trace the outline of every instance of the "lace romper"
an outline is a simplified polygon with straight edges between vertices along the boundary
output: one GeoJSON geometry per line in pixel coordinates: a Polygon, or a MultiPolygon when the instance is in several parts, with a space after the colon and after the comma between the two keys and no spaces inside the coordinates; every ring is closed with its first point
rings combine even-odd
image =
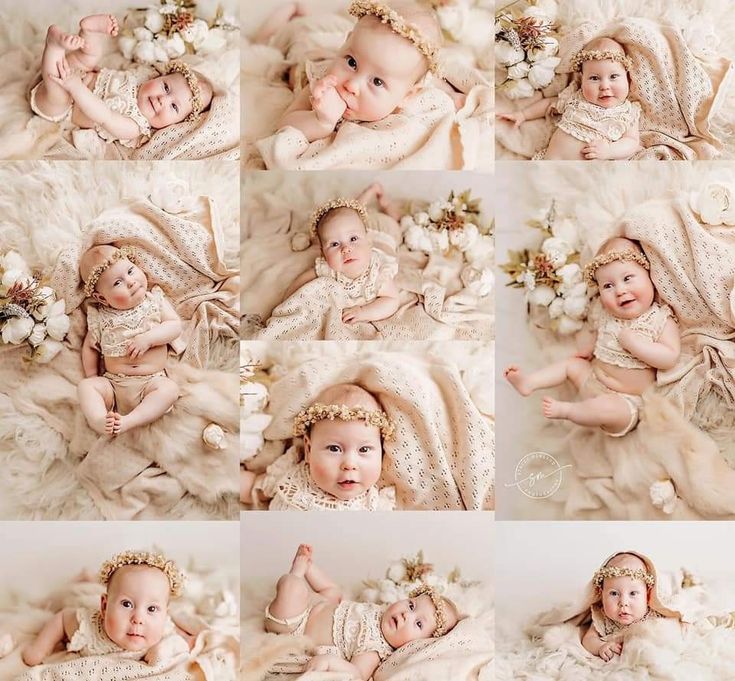
{"type": "MultiPolygon", "coordinates": [[[[104,630],[101,613],[84,608],[79,608],[76,612],[77,621],[79,626],[67,645],[67,651],[75,652],[82,656],[106,655],[110,654],[129,653],[115,643],[109,638],[104,630]]],[[[142,658],[145,651],[141,651],[135,655],[142,658]]]]}
{"type": "Polygon", "coordinates": [[[310,477],[308,466],[304,461],[299,461],[299,449],[293,447],[267,468],[264,479],[256,484],[257,490],[262,491],[271,501],[269,505],[270,510],[310,511],[315,510],[352,511],[364,511],[395,510],[395,487],[378,488],[373,486],[354,499],[341,500],[325,492],[315,485],[310,477]]]}
{"type": "Polygon", "coordinates": [[[372,249],[370,262],[365,271],[355,279],[351,279],[331,268],[323,257],[318,257],[315,262],[315,270],[317,277],[329,277],[340,283],[349,300],[353,304],[363,304],[368,303],[376,299],[382,286],[396,275],[398,271],[398,265],[395,259],[384,254],[376,249],[372,249]]]}
{"type": "Polygon", "coordinates": [[[361,603],[350,601],[342,601],[337,607],[334,613],[333,624],[333,641],[340,654],[348,661],[358,654],[374,651],[379,655],[381,661],[385,660],[394,650],[386,640],[382,634],[380,622],[386,606],[369,603],[361,603]]]}

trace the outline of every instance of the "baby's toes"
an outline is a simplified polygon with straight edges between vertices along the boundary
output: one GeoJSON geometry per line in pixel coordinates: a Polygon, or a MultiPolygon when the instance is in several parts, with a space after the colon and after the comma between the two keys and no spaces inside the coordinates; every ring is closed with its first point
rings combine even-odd
{"type": "Polygon", "coordinates": [[[109,34],[114,37],[118,35],[119,29],[119,24],[117,18],[113,15],[109,15],[109,34]]]}

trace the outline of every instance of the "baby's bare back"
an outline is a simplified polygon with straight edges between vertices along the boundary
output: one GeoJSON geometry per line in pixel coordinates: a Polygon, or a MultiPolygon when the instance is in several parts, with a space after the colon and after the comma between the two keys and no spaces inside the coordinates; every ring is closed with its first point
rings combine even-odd
{"type": "Polygon", "coordinates": [[[640,395],[656,381],[656,371],[653,367],[641,368],[625,368],[604,362],[596,358],[592,362],[592,368],[599,381],[608,388],[617,392],[636,395],[640,395]]]}
{"type": "Polygon", "coordinates": [[[334,614],[338,604],[323,600],[313,607],[308,618],[305,633],[313,640],[315,645],[320,646],[329,646],[334,645],[333,634],[333,626],[334,614]]]}

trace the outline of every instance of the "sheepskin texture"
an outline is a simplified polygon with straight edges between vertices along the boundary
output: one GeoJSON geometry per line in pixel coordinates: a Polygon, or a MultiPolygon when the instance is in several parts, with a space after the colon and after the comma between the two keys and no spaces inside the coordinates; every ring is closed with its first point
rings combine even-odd
{"type": "MultiPolygon", "coordinates": [[[[693,412],[678,403],[676,382],[668,385],[660,379],[659,388],[645,395],[640,426],[625,438],[610,438],[597,429],[580,428],[566,422],[543,421],[539,393],[523,399],[503,380],[500,387],[505,396],[497,417],[507,426],[498,433],[498,449],[508,454],[500,460],[500,509],[506,518],[638,519],[732,518],[735,514],[735,474],[731,466],[735,458],[732,437],[735,420],[725,389],[719,393],[709,388],[700,395],[693,412]],[[563,483],[559,491],[544,500],[527,498],[501,483],[515,480],[515,466],[524,455],[539,449],[553,455],[561,465],[572,465],[562,471],[563,483]],[[679,497],[670,516],[652,505],[649,489],[653,482],[671,478],[679,497]],[[679,407],[693,415],[685,420],[679,407]]],[[[573,163],[525,168],[516,164],[508,165],[499,185],[500,200],[497,245],[500,254],[526,245],[537,247],[534,231],[524,226],[530,215],[525,206],[547,209],[553,197],[559,214],[574,216],[580,229],[583,263],[589,259],[602,241],[630,226],[626,218],[635,214],[648,199],[684,200],[701,186],[712,171],[731,167],[720,163],[697,162],[659,166],[653,175],[647,163],[595,166],[573,163]]],[[[497,306],[504,323],[499,332],[498,361],[500,367],[516,364],[529,371],[575,353],[571,339],[559,337],[528,322],[520,291],[501,287],[497,306]]],[[[729,228],[710,228],[725,250],[735,244],[735,233],[729,228]]],[[[725,357],[733,354],[733,335],[726,330],[720,344],[725,357]]],[[[563,399],[577,399],[565,385],[556,392],[563,399]]],[[[704,300],[711,291],[702,292],[704,300]]]]}
{"type": "MultiPolygon", "coordinates": [[[[224,239],[224,258],[232,270],[238,268],[238,164],[205,161],[201,162],[107,164],[93,162],[82,164],[31,162],[5,164],[0,170],[0,203],[3,215],[1,252],[13,249],[21,254],[32,269],[50,272],[62,250],[83,240],[84,227],[105,210],[132,197],[143,197],[176,179],[186,181],[192,194],[207,193],[218,202],[224,239]]],[[[78,464],[92,446],[99,448],[76,406],[75,385],[81,375],[77,349],[72,351],[72,341],[80,343],[82,330],[76,323],[63,351],[47,370],[55,371],[58,391],[51,395],[44,391],[33,392],[34,381],[22,385],[23,399],[18,402],[20,392],[0,390],[0,448],[2,461],[0,477],[0,516],[8,518],[95,519],[111,515],[97,504],[81,484],[78,464]],[[50,424],[40,414],[55,413],[56,421],[50,424]]],[[[221,336],[211,344],[208,367],[231,374],[213,373],[203,380],[208,372],[183,366],[175,368],[184,386],[181,416],[175,419],[180,442],[201,443],[201,426],[220,417],[230,423],[229,447],[237,447],[237,407],[216,415],[202,408],[201,398],[215,405],[234,404],[236,385],[237,339],[221,336]],[[188,396],[190,386],[198,397],[194,403],[188,396]],[[207,380],[215,380],[208,396],[207,380]]],[[[147,484],[142,485],[135,496],[139,517],[156,508],[148,503],[156,499],[164,504],[151,514],[179,518],[232,517],[234,494],[224,476],[207,494],[207,470],[221,455],[202,447],[199,473],[188,478],[199,488],[185,493],[178,482],[154,467],[146,469],[147,484]],[[207,461],[208,451],[216,456],[207,461]]],[[[24,349],[3,347],[0,359],[3,375],[16,375],[24,349]]],[[[152,446],[162,452],[169,448],[170,464],[179,468],[185,453],[170,448],[167,431],[160,426],[148,429],[162,439],[152,446]]],[[[130,454],[143,444],[137,435],[133,434],[118,455],[130,464],[130,454]]],[[[31,365],[28,369],[34,377],[47,368],[31,365]]],[[[109,492],[119,493],[127,479],[119,481],[109,492]]],[[[122,439],[109,447],[121,448],[122,439]]]]}
{"type": "MultiPolygon", "coordinates": [[[[136,150],[131,150],[118,143],[105,144],[94,130],[78,130],[68,121],[59,124],[44,120],[30,111],[29,90],[39,71],[48,25],[55,23],[70,32],[77,30],[79,18],[102,10],[115,13],[122,27],[123,18],[132,5],[125,0],[112,0],[103,7],[88,0],[77,0],[61,5],[52,2],[18,3],[11,9],[9,5],[0,12],[0,50],[5,68],[0,79],[0,109],[4,114],[0,126],[0,159],[132,159],[141,160],[217,158],[233,160],[239,158],[239,31],[228,32],[226,49],[219,55],[185,57],[187,61],[213,83],[215,92],[211,108],[197,123],[181,123],[156,132],[148,143],[136,150]]],[[[118,69],[127,68],[131,63],[116,51],[104,56],[101,66],[118,69]]],[[[199,4],[200,16],[212,17],[217,3],[205,0],[199,4]]],[[[237,15],[239,6],[235,0],[224,0],[226,12],[237,15]]]]}
{"type": "MultiPolygon", "coordinates": [[[[735,62],[735,18],[729,6],[715,0],[683,0],[674,3],[663,0],[652,2],[645,0],[569,0],[560,4],[557,19],[562,39],[585,22],[597,22],[604,26],[632,17],[650,20],[663,26],[671,25],[683,31],[685,42],[696,55],[703,54],[707,57],[723,57],[735,62]]],[[[495,149],[496,159],[515,160],[528,158],[547,143],[549,132],[543,121],[535,121],[520,130],[511,130],[508,124],[496,121],[495,149]]],[[[731,68],[729,80],[724,85],[717,108],[710,120],[710,132],[723,143],[720,158],[735,158],[735,91],[731,68]]],[[[525,106],[532,100],[528,99],[510,101],[499,92],[497,100],[499,110],[506,111],[525,106]]],[[[664,140],[661,136],[651,137],[651,144],[659,144],[664,140]]],[[[690,155],[696,152],[694,144],[692,152],[682,145],[682,150],[690,155]]],[[[704,155],[696,158],[706,158],[710,155],[703,149],[704,155]]],[[[554,86],[547,91],[551,94],[556,94],[554,86]]]]}

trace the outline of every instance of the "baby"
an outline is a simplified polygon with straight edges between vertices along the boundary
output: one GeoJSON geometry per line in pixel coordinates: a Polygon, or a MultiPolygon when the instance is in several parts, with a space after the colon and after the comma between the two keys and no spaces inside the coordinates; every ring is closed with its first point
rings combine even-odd
{"type": "Polygon", "coordinates": [[[595,38],[571,59],[574,71],[581,71],[581,85],[575,81],[557,97],[544,98],[517,112],[496,115],[501,119],[511,121],[516,128],[524,122],[543,117],[552,109],[561,115],[547,148],[535,155],[533,159],[561,160],[628,159],[641,149],[639,123],[641,110],[639,103],[629,101],[629,73],[632,65],[622,46],[610,37],[595,38]]]}
{"type": "Polygon", "coordinates": [[[264,474],[241,471],[241,500],[246,503],[253,501],[253,491],[261,499],[271,499],[269,510],[392,510],[395,504],[395,493],[392,487],[379,490],[376,485],[381,474],[383,442],[393,437],[394,424],[381,409],[377,400],[366,389],[354,384],[339,384],[327,388],[320,393],[313,404],[295,416],[293,434],[304,438],[304,461],[299,461],[298,449],[294,448],[272,463],[264,474]]]}
{"type": "Polygon", "coordinates": [[[166,376],[167,346],[181,334],[182,324],[174,309],[158,286],[149,291],[146,276],[135,263],[136,257],[132,247],[93,246],[83,253],[80,262],[80,273],[85,285],[85,295],[95,300],[100,306],[89,306],[87,312],[87,329],[82,348],[82,365],[86,377],[78,386],[80,405],[90,427],[99,434],[116,435],[152,422],[170,410],[179,395],[178,385],[166,376]],[[98,375],[100,352],[103,356],[105,372],[102,376],[98,375]]]}
{"type": "Polygon", "coordinates": [[[526,396],[539,389],[557,386],[569,379],[578,390],[582,400],[577,402],[562,402],[546,396],[543,400],[543,415],[552,419],[566,419],[578,425],[601,428],[605,434],[621,438],[636,427],[642,402],[640,395],[656,381],[656,369],[668,370],[675,366],[680,353],[680,333],[670,307],[654,302],[655,290],[649,275],[650,264],[637,242],[616,236],[604,243],[593,260],[585,267],[585,277],[589,286],[598,286],[602,311],[597,332],[585,340],[579,354],[529,374],[512,365],[505,370],[504,375],[520,394],[526,396]]]}
{"type": "Polygon", "coordinates": [[[338,198],[320,206],[310,217],[310,234],[312,239],[318,239],[322,255],[316,259],[314,267],[301,274],[287,289],[284,300],[307,283],[318,277],[329,277],[340,283],[347,297],[353,304],[342,310],[342,321],[346,324],[383,320],[393,315],[400,305],[398,288],[393,279],[398,269],[396,261],[372,247],[367,231],[368,216],[363,202],[375,194],[382,196],[382,186],[375,184],[368,188],[357,200],[338,198]]]}
{"type": "Polygon", "coordinates": [[[98,69],[107,37],[118,35],[118,21],[112,14],[102,14],[83,17],[78,35],[65,33],[56,25],[49,26],[42,61],[42,81],[33,88],[30,95],[31,110],[46,120],[59,122],[71,116],[71,121],[80,128],[94,128],[102,139],[110,142],[119,140],[124,146],[136,148],[148,141],[153,131],[184,121],[196,121],[212,102],[212,85],[182,62],[174,61],[167,66],[167,74],[140,82],[133,72],[98,69]]]}
{"type": "Polygon", "coordinates": [[[58,644],[65,643],[67,651],[77,653],[82,656],[102,655],[129,652],[152,663],[163,647],[155,648],[166,638],[172,637],[166,654],[189,651],[188,633],[176,629],[168,614],[169,601],[180,594],[184,578],[174,563],[159,554],[128,551],[117,555],[103,564],[98,578],[107,588],[101,598],[99,610],[92,611],[86,608],[65,608],[46,623],[33,642],[22,650],[22,660],[29,666],[39,665],[56,650],[58,644]]]}
{"type": "Polygon", "coordinates": [[[346,672],[366,681],[370,678],[381,662],[397,649],[412,641],[440,637],[451,631],[460,619],[456,606],[427,585],[416,588],[408,598],[387,606],[342,600],[341,590],[313,563],[311,546],[301,544],[298,549],[289,572],[278,580],[275,599],[267,606],[265,613],[265,630],[272,633],[310,636],[316,647],[325,647],[329,649],[313,657],[307,665],[307,671],[333,671],[346,672]]]}

